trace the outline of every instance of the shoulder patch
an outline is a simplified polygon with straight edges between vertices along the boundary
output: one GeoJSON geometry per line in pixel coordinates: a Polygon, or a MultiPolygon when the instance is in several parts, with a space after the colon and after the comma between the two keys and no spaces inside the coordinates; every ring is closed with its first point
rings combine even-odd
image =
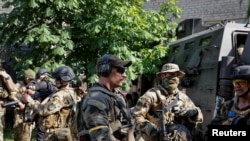
{"type": "Polygon", "coordinates": [[[51,111],[59,107],[59,101],[56,99],[54,99],[48,107],[49,110],[51,111]]]}

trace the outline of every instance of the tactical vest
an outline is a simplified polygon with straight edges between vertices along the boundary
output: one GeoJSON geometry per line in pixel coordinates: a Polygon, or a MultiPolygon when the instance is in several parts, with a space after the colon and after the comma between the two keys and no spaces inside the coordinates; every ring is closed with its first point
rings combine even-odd
{"type": "Polygon", "coordinates": [[[226,112],[227,120],[222,123],[224,125],[250,125],[250,108],[248,108],[244,110],[240,110],[236,108],[236,105],[235,100],[230,100],[226,105],[227,110],[226,112]]]}
{"type": "MultiPolygon", "coordinates": [[[[127,111],[126,103],[123,98],[124,98],[121,94],[120,97],[116,96],[111,92],[107,92],[109,91],[100,86],[94,86],[96,87],[92,87],[89,92],[97,93],[101,93],[109,96],[110,100],[109,106],[110,108],[108,113],[109,117],[109,127],[113,134],[117,139],[121,134],[116,132],[122,127],[122,125],[123,123],[127,124],[132,118],[129,114],[130,111],[127,111]],[[117,136],[115,135],[116,133],[117,135],[117,136]],[[123,121],[126,120],[125,122],[123,121]]],[[[84,106],[84,102],[78,114],[79,116],[77,117],[81,120],[78,120],[78,128],[79,134],[80,136],[84,135],[89,134],[89,131],[87,130],[86,129],[85,123],[83,121],[83,116],[84,116],[82,112],[84,106]]],[[[84,100],[88,100],[91,95],[87,95],[84,100]]]]}
{"type": "Polygon", "coordinates": [[[49,115],[45,117],[40,118],[39,121],[40,124],[47,129],[60,128],[65,128],[70,127],[75,115],[75,108],[76,100],[74,94],[70,93],[71,91],[70,92],[66,91],[60,91],[58,95],[58,96],[63,97],[61,98],[65,101],[63,103],[65,104],[62,109],[61,109],[57,112],[53,114],[49,115]],[[66,95],[68,95],[69,92],[70,94],[70,98],[66,95]]]}
{"type": "Polygon", "coordinates": [[[161,123],[158,115],[161,113],[157,113],[155,110],[161,110],[165,107],[168,107],[169,109],[165,111],[164,117],[166,120],[166,124],[171,124],[173,123],[175,119],[174,120],[174,115],[171,111],[171,106],[169,107],[167,106],[171,104],[172,105],[178,101],[175,100],[178,100],[178,94],[176,95],[171,95],[167,96],[163,95],[159,88],[157,89],[153,88],[149,91],[155,92],[156,95],[158,100],[157,101],[156,105],[159,105],[159,109],[152,110],[151,108],[147,114],[146,113],[146,118],[151,122],[158,126],[160,126],[159,124],[161,123]]]}

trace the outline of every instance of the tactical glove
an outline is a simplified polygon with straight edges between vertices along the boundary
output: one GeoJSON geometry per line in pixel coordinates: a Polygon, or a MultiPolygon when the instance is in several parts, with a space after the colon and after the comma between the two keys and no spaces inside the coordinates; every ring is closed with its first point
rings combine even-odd
{"type": "Polygon", "coordinates": [[[186,117],[191,117],[197,114],[198,113],[197,109],[191,109],[186,107],[182,101],[178,101],[174,107],[173,105],[172,112],[176,115],[174,116],[179,116],[183,117],[188,116],[186,117]]]}
{"type": "Polygon", "coordinates": [[[192,117],[196,115],[197,115],[198,111],[195,109],[189,109],[185,107],[182,107],[177,105],[172,108],[172,112],[174,112],[175,116],[179,116],[183,117],[187,116],[188,117],[192,117]]]}
{"type": "Polygon", "coordinates": [[[185,115],[187,111],[184,106],[184,103],[182,101],[178,101],[172,108],[172,112],[177,116],[181,116],[185,115]]]}

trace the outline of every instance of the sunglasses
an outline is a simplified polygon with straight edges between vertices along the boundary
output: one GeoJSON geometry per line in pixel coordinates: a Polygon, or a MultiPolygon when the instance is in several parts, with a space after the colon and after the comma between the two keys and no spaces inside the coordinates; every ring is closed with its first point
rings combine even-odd
{"type": "Polygon", "coordinates": [[[241,86],[249,84],[248,83],[248,81],[247,80],[237,79],[235,80],[232,81],[232,82],[234,86],[239,85],[241,86]]]}
{"type": "Polygon", "coordinates": [[[123,74],[125,72],[125,68],[123,67],[115,67],[117,72],[121,74],[123,74]]]}

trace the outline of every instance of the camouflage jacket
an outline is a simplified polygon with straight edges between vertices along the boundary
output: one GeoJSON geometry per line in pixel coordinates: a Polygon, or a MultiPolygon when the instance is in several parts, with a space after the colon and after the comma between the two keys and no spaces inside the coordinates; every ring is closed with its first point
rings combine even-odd
{"type": "Polygon", "coordinates": [[[119,106],[117,106],[117,101],[120,101],[120,104],[125,105],[124,101],[115,94],[115,92],[112,92],[107,89],[102,85],[98,83],[95,83],[88,91],[88,93],[84,99],[84,100],[81,107],[82,113],[83,111],[82,117],[83,125],[82,129],[88,130],[87,131],[90,136],[91,140],[105,140],[111,141],[116,139],[113,135],[113,134],[121,125],[121,123],[118,118],[119,118],[120,113],[119,106]]]}
{"type": "Polygon", "coordinates": [[[37,99],[36,101],[32,103],[28,103],[28,104],[35,112],[35,113],[39,114],[39,124],[45,128],[45,129],[58,128],[65,128],[70,127],[73,121],[74,117],[76,102],[76,95],[73,89],[71,88],[64,88],[59,90],[55,93],[43,100],[41,104],[37,99]]]}
{"type": "Polygon", "coordinates": [[[237,97],[232,98],[234,99],[224,102],[220,109],[218,113],[215,117],[216,118],[212,119],[211,124],[222,125],[250,125],[250,106],[246,107],[248,108],[241,109],[237,108],[237,97]]]}
{"type": "Polygon", "coordinates": [[[139,98],[136,105],[133,110],[133,113],[135,117],[135,121],[137,125],[141,125],[139,127],[141,131],[146,133],[146,134],[150,135],[150,132],[155,129],[160,128],[161,120],[160,122],[159,114],[156,110],[162,110],[163,106],[167,106],[177,99],[177,103],[181,103],[183,109],[190,110],[196,110],[197,112],[196,116],[190,117],[181,117],[176,117],[175,113],[173,113],[171,109],[165,112],[165,119],[166,119],[165,123],[168,124],[182,123],[182,121],[195,123],[193,125],[197,123],[202,123],[203,121],[203,115],[199,107],[197,107],[187,95],[179,91],[178,93],[170,95],[168,95],[164,88],[159,85],[155,87],[150,89],[143,95],[139,98]]]}

